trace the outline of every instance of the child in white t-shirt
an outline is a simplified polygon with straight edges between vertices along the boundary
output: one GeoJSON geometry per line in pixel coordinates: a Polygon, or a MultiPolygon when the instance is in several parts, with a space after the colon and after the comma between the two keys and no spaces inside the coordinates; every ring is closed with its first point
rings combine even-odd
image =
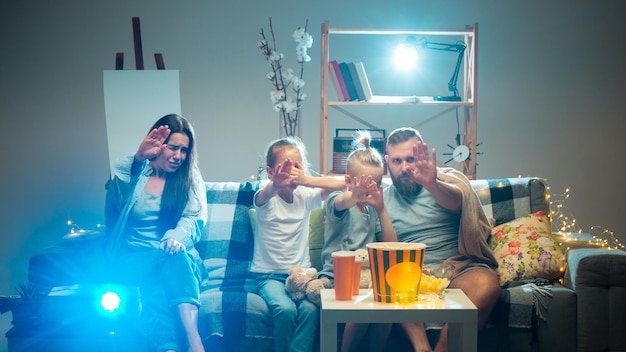
{"type": "Polygon", "coordinates": [[[318,307],[306,299],[295,304],[285,289],[285,282],[290,268],[294,266],[310,268],[309,244],[309,218],[311,210],[322,207],[322,203],[331,191],[343,189],[345,183],[341,180],[328,177],[309,177],[305,146],[298,138],[288,137],[271,142],[267,152],[266,169],[270,182],[254,194],[254,204],[257,211],[254,252],[251,271],[257,274],[257,287],[259,295],[266,301],[274,319],[274,330],[275,352],[311,351],[319,317],[318,307]]]}

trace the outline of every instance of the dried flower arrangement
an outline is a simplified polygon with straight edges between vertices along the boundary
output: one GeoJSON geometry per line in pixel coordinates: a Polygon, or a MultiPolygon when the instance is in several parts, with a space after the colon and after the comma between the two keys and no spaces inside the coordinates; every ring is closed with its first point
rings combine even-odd
{"type": "Polygon", "coordinates": [[[301,104],[306,98],[306,94],[302,90],[305,83],[303,79],[304,64],[310,61],[311,59],[306,50],[311,48],[313,40],[310,34],[306,32],[308,21],[306,21],[305,26],[296,28],[292,36],[296,42],[296,60],[300,66],[299,75],[289,68],[283,68],[283,60],[284,55],[277,50],[275,36],[271,17],[269,20],[269,29],[270,41],[266,36],[263,27],[260,32],[261,39],[257,45],[271,67],[271,71],[265,76],[272,84],[273,88],[270,93],[270,97],[275,111],[279,112],[282,127],[286,136],[295,136],[298,130],[299,118],[301,111],[301,104]]]}

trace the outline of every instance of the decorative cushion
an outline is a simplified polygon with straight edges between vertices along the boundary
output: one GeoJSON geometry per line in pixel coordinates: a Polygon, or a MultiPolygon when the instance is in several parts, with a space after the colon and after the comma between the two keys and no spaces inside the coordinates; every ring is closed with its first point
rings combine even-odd
{"type": "Polygon", "coordinates": [[[501,285],[505,285],[519,280],[540,278],[552,280],[561,276],[565,260],[564,256],[558,245],[552,238],[550,220],[544,211],[539,211],[492,228],[492,236],[491,245],[495,256],[499,263],[498,273],[501,285]]]}
{"type": "Polygon", "coordinates": [[[324,208],[312,209],[310,216],[309,229],[309,241],[311,266],[315,268],[320,272],[323,266],[321,260],[321,255],[322,249],[324,242],[324,221],[325,213],[324,208]]]}

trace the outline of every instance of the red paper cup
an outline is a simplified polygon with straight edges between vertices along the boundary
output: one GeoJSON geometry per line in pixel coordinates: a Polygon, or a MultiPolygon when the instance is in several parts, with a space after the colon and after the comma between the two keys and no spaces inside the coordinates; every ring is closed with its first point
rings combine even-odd
{"type": "Polygon", "coordinates": [[[426,245],[421,243],[385,242],[375,242],[367,245],[371,267],[372,281],[375,301],[387,303],[411,303],[417,301],[426,245]]]}
{"type": "Polygon", "coordinates": [[[354,270],[356,254],[352,251],[338,251],[332,253],[334,277],[335,296],[336,300],[352,300],[354,270]]]}

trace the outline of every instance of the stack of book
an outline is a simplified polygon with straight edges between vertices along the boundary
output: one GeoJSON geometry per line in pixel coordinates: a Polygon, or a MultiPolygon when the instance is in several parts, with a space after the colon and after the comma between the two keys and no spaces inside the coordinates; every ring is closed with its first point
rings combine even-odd
{"type": "Polygon", "coordinates": [[[362,62],[342,62],[340,63],[335,60],[329,61],[329,73],[337,94],[338,101],[371,101],[373,97],[372,91],[362,62]]]}
{"type": "Polygon", "coordinates": [[[429,103],[437,100],[432,96],[418,96],[414,95],[406,96],[391,96],[373,95],[367,75],[362,62],[339,62],[333,60],[329,62],[329,75],[337,94],[337,100],[342,102],[355,101],[389,104],[408,103],[429,103]]]}

